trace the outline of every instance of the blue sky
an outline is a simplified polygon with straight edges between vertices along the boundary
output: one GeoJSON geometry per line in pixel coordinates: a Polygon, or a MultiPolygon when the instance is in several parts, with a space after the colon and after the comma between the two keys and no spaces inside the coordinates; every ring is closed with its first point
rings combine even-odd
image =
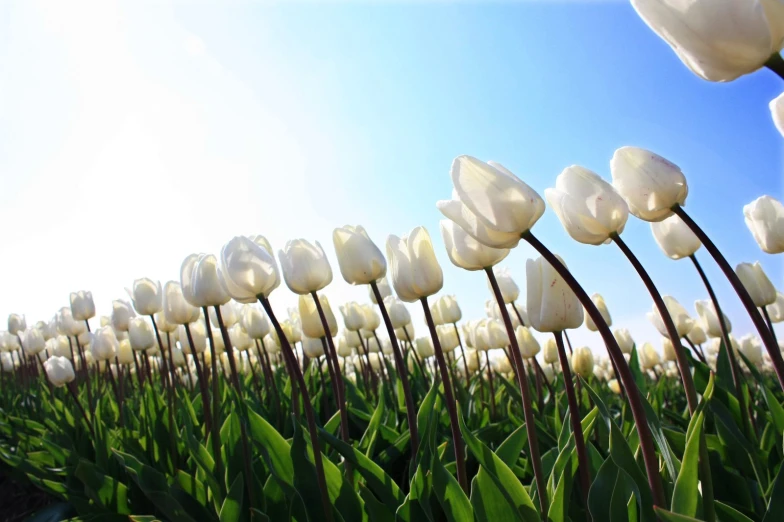
{"type": "MultiPolygon", "coordinates": [[[[445,274],[444,292],[457,294],[466,318],[482,317],[488,293],[483,275],[452,268],[443,250],[435,202],[450,196],[449,167],[454,156],[468,154],[502,163],[542,194],[564,167],[579,163],[609,178],[609,161],[616,147],[632,144],[650,149],[682,166],[691,188],[686,208],[722,248],[731,263],[760,260],[777,287],[784,277],[781,261],[760,251],[743,223],[742,206],[764,193],[782,199],[782,140],[772,123],[767,103],[784,89],[782,81],[765,70],[726,85],[709,83],[695,77],[641,21],[627,2],[395,3],[185,3],[105,1],[64,6],[46,2],[2,3],[0,12],[0,217],[4,225],[4,270],[0,276],[0,315],[26,312],[29,320],[48,319],[76,289],[92,289],[100,314],[139,276],[176,280],[182,258],[194,251],[216,252],[232,235],[262,233],[278,248],[290,237],[318,239],[331,251],[331,229],[342,224],[363,224],[380,245],[390,233],[401,234],[420,224],[431,230],[445,274]]],[[[603,293],[617,326],[630,327],[638,341],[660,342],[645,318],[652,301],[615,246],[580,246],[568,237],[550,209],[533,231],[564,259],[589,292],[603,293]]],[[[623,237],[649,269],[663,294],[672,294],[693,312],[693,301],[706,295],[689,261],[670,262],[656,247],[647,224],[631,218],[623,237]]],[[[699,254],[739,335],[748,332],[751,324],[706,252],[699,254]]],[[[367,300],[367,291],[344,284],[332,255],[335,282],[325,291],[334,301],[367,300]]],[[[505,262],[524,289],[525,261],[534,251],[521,245],[505,262]]],[[[286,288],[271,299],[281,310],[295,301],[286,288]]],[[[598,336],[582,331],[571,334],[579,342],[598,346],[598,336]]]]}

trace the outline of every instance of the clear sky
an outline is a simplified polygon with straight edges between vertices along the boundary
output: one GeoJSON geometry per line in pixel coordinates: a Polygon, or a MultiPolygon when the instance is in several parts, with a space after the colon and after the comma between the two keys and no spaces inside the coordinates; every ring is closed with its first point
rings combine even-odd
{"type": "MultiPolygon", "coordinates": [[[[649,148],[682,166],[691,188],[686,208],[722,248],[731,263],[760,260],[776,286],[783,287],[782,259],[762,253],[743,224],[742,206],[764,193],[782,199],[782,140],[772,123],[767,103],[784,89],[784,82],[765,70],[729,84],[712,84],[696,78],[637,16],[628,2],[385,3],[153,2],[46,2],[26,1],[0,3],[0,214],[3,269],[0,273],[0,318],[11,312],[26,313],[29,322],[50,318],[74,290],[92,289],[100,315],[139,277],[178,279],[181,261],[191,252],[215,252],[234,235],[262,233],[278,248],[295,236],[320,240],[331,255],[335,280],[325,291],[334,304],[350,299],[367,300],[367,291],[343,283],[332,249],[331,230],[342,224],[362,224],[382,247],[389,233],[403,234],[419,224],[429,228],[445,273],[444,292],[456,294],[467,318],[481,318],[489,295],[483,275],[453,268],[444,252],[435,202],[450,196],[449,164],[460,153],[501,162],[542,194],[564,167],[579,163],[609,178],[609,161],[615,149],[627,144],[649,148]]],[[[618,248],[585,246],[571,241],[549,209],[533,231],[564,259],[588,291],[604,294],[616,325],[630,328],[638,342],[661,338],[644,318],[652,302],[618,248]]],[[[671,262],[657,249],[647,224],[631,218],[623,237],[643,261],[663,293],[673,295],[689,308],[706,294],[689,261],[671,262]]],[[[698,252],[739,335],[750,331],[750,322],[706,252],[698,252]]],[[[534,251],[521,244],[504,263],[525,289],[525,261],[534,251]]],[[[286,287],[271,296],[280,311],[296,302],[286,287]]],[[[582,329],[571,334],[574,341],[598,346],[598,337],[582,329]]]]}

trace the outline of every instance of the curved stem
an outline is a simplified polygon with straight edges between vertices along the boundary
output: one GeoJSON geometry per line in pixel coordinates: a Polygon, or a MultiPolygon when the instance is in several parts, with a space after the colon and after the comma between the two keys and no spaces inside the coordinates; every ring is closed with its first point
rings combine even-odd
{"type": "Polygon", "coordinates": [[[460,349],[462,358],[464,363],[464,369],[466,382],[466,386],[468,386],[469,378],[469,371],[466,358],[463,344],[462,339],[457,326],[457,323],[453,323],[453,325],[460,349]]]}
{"type": "Polygon", "coordinates": [[[666,506],[663,487],[659,470],[658,461],[652,436],[638,388],[635,383],[630,369],[609,327],[591,299],[574,277],[558,258],[529,231],[522,234],[522,238],[534,247],[552,266],[572,289],[595,324],[606,345],[610,358],[614,360],[620,381],[624,384],[640,442],[640,448],[653,498],[654,504],[658,506],[666,506]]]}
{"type": "MultiPolygon", "coordinates": [[[[570,368],[563,342],[562,332],[558,331],[553,333],[558,350],[561,367],[564,378],[568,405],[578,460],[578,469],[583,497],[586,507],[588,504],[588,493],[591,483],[584,437],[581,422],[581,417],[572,379],[570,368]]],[[[587,515],[590,519],[588,512],[587,515]]]]}
{"type": "Polygon", "coordinates": [[[218,355],[215,346],[209,316],[209,310],[207,306],[203,306],[203,310],[206,333],[210,343],[211,351],[212,395],[212,419],[213,419],[211,436],[213,449],[213,456],[215,463],[216,476],[222,477],[224,472],[220,447],[220,409],[219,384],[217,365],[217,359],[218,355]]]}
{"type": "MultiPolygon", "coordinates": [[[[212,424],[212,417],[210,409],[209,394],[207,389],[207,385],[195,347],[190,328],[190,324],[184,324],[184,328],[188,342],[192,352],[198,378],[204,413],[205,429],[205,436],[210,432],[212,424]]],[[[213,446],[213,450],[216,450],[215,446],[213,446]]]]}
{"type": "Polygon", "coordinates": [[[455,399],[453,393],[448,370],[432,316],[426,297],[422,297],[420,300],[422,304],[426,320],[431,337],[441,377],[443,383],[446,406],[450,417],[450,425],[453,441],[458,482],[465,493],[469,493],[464,454],[463,453],[463,441],[459,429],[458,419],[455,399]]]}
{"type": "Polygon", "coordinates": [[[776,51],[769,59],[765,64],[765,68],[766,67],[777,75],[784,80],[784,60],[780,54],[776,51]]]}
{"type": "Polygon", "coordinates": [[[493,270],[489,268],[484,268],[500,310],[510,343],[514,368],[521,394],[523,406],[525,423],[529,446],[529,454],[534,472],[541,511],[542,520],[547,520],[548,506],[548,499],[546,485],[546,480],[542,467],[538,444],[538,440],[535,427],[535,417],[526,372],[517,340],[508,311],[504,303],[502,294],[493,270]]]}
{"type": "Polygon", "coordinates": [[[488,380],[490,397],[490,416],[491,420],[496,417],[495,393],[494,389],[494,385],[493,372],[490,361],[489,354],[487,350],[485,350],[486,367],[488,376],[488,380]]]}
{"type": "Polygon", "coordinates": [[[320,446],[315,418],[309,394],[303,376],[288,340],[276,317],[269,301],[265,296],[259,294],[258,298],[269,318],[279,338],[283,356],[289,360],[289,370],[293,373],[292,378],[296,380],[296,384],[302,394],[307,425],[309,430],[317,478],[321,496],[323,513],[327,522],[333,522],[334,519],[327,489],[320,446]]]}
{"type": "Polygon", "coordinates": [[[702,363],[707,365],[707,361],[703,353],[701,353],[693,342],[686,336],[682,337],[691,348],[694,353],[697,357],[702,363]]]}
{"type": "Polygon", "coordinates": [[[690,413],[694,414],[698,404],[698,398],[688,362],[675,325],[660,293],[649,275],[633,252],[619,236],[615,234],[610,237],[621,250],[635,269],[645,285],[654,302],[674,349],[677,363],[686,394],[687,401],[690,413]]]}
{"type": "Polygon", "coordinates": [[[767,324],[772,337],[777,346],[778,344],[777,336],[774,329],[773,324],[766,306],[761,308],[762,314],[767,324]]]}
{"type": "Polygon", "coordinates": [[[416,411],[408,377],[408,369],[403,359],[403,356],[396,337],[393,325],[376,282],[374,281],[369,284],[375,297],[391,343],[396,367],[403,389],[411,440],[411,447],[412,455],[418,454],[419,440],[416,419],[416,411]]]}
{"type": "MultiPolygon", "coordinates": [[[[707,235],[692,219],[681,206],[676,204],[672,209],[689,227],[700,240],[719,266],[733,287],[743,304],[752,320],[769,355],[780,385],[784,390],[784,362],[779,348],[773,339],[765,323],[745,288],[725,258],[707,235]]],[[[718,319],[723,321],[723,315],[717,311],[718,319]]],[[[692,255],[693,260],[697,259],[692,255]]]]}

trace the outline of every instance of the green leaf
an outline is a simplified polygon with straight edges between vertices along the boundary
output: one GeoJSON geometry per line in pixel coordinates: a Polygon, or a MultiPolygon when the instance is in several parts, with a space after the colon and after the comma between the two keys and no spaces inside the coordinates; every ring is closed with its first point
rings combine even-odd
{"type": "Polygon", "coordinates": [[[672,511],[677,514],[692,517],[697,515],[699,497],[698,493],[700,444],[702,436],[702,430],[704,419],[704,413],[698,410],[697,414],[692,419],[689,426],[687,441],[682,464],[674,489],[671,506],[672,511]]]}
{"type": "Polygon", "coordinates": [[[774,481],[769,501],[765,515],[762,522],[774,522],[781,521],[784,517],[784,465],[781,465],[774,481]]]}
{"type": "Polygon", "coordinates": [[[718,501],[715,501],[714,506],[721,522],[754,522],[754,521],[734,508],[728,505],[718,501]]]}
{"type": "Polygon", "coordinates": [[[449,522],[472,522],[474,519],[473,511],[471,503],[466,495],[453,475],[446,470],[440,460],[437,452],[433,452],[433,456],[431,466],[433,477],[433,490],[449,522]]]}
{"type": "Polygon", "coordinates": [[[665,522],[700,522],[699,519],[679,514],[657,507],[655,509],[657,515],[665,522]]]}
{"type": "Polygon", "coordinates": [[[243,474],[239,473],[231,485],[227,495],[220,509],[219,518],[220,522],[238,522],[241,518],[244,490],[243,474]]]}
{"type": "MultiPolygon", "coordinates": [[[[375,445],[379,432],[379,427],[386,412],[384,400],[379,400],[365,432],[362,437],[359,443],[358,449],[366,455],[367,457],[372,458],[375,445]]],[[[381,384],[379,391],[380,396],[381,395],[385,385],[381,384]]]]}
{"type": "Polygon", "coordinates": [[[81,458],[74,471],[74,475],[85,484],[85,492],[93,501],[109,510],[121,514],[131,514],[127,502],[128,491],[125,485],[111,477],[103,474],[91,463],[81,458]]]}

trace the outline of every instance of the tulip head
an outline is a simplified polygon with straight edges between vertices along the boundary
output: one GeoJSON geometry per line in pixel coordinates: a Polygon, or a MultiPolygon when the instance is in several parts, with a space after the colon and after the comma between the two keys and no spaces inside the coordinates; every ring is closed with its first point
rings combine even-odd
{"type": "MultiPolygon", "coordinates": [[[[694,302],[696,310],[700,318],[701,324],[708,336],[716,338],[722,337],[722,331],[718,316],[711,300],[698,300],[694,302]]],[[[726,315],[722,314],[725,326],[726,326],[728,333],[732,331],[732,325],[726,315]]]]}
{"type": "Polygon", "coordinates": [[[480,270],[491,267],[502,261],[509,253],[509,249],[500,249],[486,246],[475,239],[452,221],[448,220],[441,220],[440,225],[442,236],[449,259],[455,266],[471,271],[480,270]]]}
{"type": "MultiPolygon", "coordinates": [[[[516,284],[507,268],[495,268],[493,271],[505,304],[513,303],[518,299],[520,291],[518,285],[516,284]]],[[[492,293],[492,289],[489,279],[488,282],[488,287],[492,293]]]]}
{"type": "Polygon", "coordinates": [[[357,331],[365,327],[365,313],[361,306],[355,302],[348,302],[338,308],[343,316],[345,328],[352,331],[357,331]]]}
{"type": "Polygon", "coordinates": [[[310,338],[320,343],[319,339],[328,335],[333,338],[338,332],[338,327],[336,319],[328,300],[325,295],[318,295],[319,299],[329,330],[329,334],[325,332],[315,301],[311,295],[307,294],[299,296],[298,307],[302,331],[305,337],[310,338]]]}
{"type": "Polygon", "coordinates": [[[142,317],[133,317],[129,323],[129,340],[134,351],[143,351],[154,347],[156,342],[154,332],[151,324],[142,317]]]}
{"type": "Polygon", "coordinates": [[[655,240],[662,251],[670,258],[676,260],[693,255],[701,246],[701,242],[694,233],[682,219],[674,214],[661,221],[655,222],[651,222],[650,226],[655,240]]]}
{"type": "Polygon", "coordinates": [[[457,323],[462,317],[462,312],[454,295],[444,295],[435,301],[431,309],[431,313],[435,308],[434,319],[437,314],[439,320],[439,324],[447,324],[451,325],[457,323]]]}
{"type": "MultiPolygon", "coordinates": [[[[392,295],[392,291],[388,281],[386,277],[382,277],[376,281],[376,285],[382,299],[386,299],[388,297],[392,295]]],[[[369,285],[368,289],[370,298],[373,304],[378,304],[375,293],[369,285]]]]}
{"type": "Polygon", "coordinates": [[[224,289],[218,274],[218,260],[213,254],[192,254],[185,259],[182,265],[180,274],[181,278],[180,282],[184,298],[193,306],[198,308],[223,305],[231,299],[224,289]]]}
{"type": "Polygon", "coordinates": [[[129,302],[122,300],[114,300],[112,304],[111,323],[115,330],[118,331],[127,332],[129,328],[129,323],[130,319],[136,316],[136,313],[129,302]]]}
{"type": "Polygon", "coordinates": [[[289,240],[282,250],[278,253],[285,282],[291,291],[300,295],[323,289],[332,281],[332,271],[325,253],[319,242],[311,243],[303,239],[289,240]]]}
{"type": "Polygon", "coordinates": [[[684,175],[679,167],[661,156],[641,148],[627,146],[616,150],[611,161],[613,185],[620,195],[625,199],[631,213],[644,221],[660,221],[672,215],[672,208],[676,205],[684,205],[688,192],[688,186],[684,175]]]}
{"type": "Polygon", "coordinates": [[[169,281],[164,285],[163,294],[163,313],[167,323],[174,325],[180,325],[192,323],[199,320],[200,310],[189,303],[184,297],[180,283],[173,281],[169,281]]]}
{"type": "Polygon", "coordinates": [[[633,348],[635,343],[628,329],[624,328],[618,328],[613,331],[613,335],[621,350],[625,354],[631,354],[633,348]]]}
{"type": "Polygon", "coordinates": [[[543,353],[543,358],[545,363],[549,365],[555,363],[559,360],[558,349],[556,342],[552,337],[548,337],[545,343],[543,353]]]}
{"type": "Polygon", "coordinates": [[[457,333],[453,325],[449,324],[436,326],[437,333],[442,350],[445,353],[455,350],[459,344],[457,333]]]}
{"type": "Polygon", "coordinates": [[[119,342],[116,337],[114,330],[111,326],[106,326],[98,329],[92,334],[92,339],[90,346],[93,357],[96,361],[107,361],[114,358],[119,348],[119,342]]]}
{"type": "MultiPolygon", "coordinates": [[[[694,325],[694,321],[689,315],[685,308],[674,298],[670,296],[663,296],[663,300],[666,308],[676,328],[679,337],[686,336],[692,329],[694,325]]],[[[649,320],[662,336],[669,336],[667,329],[657,307],[654,302],[652,306],[652,311],[647,314],[649,320]]]]}
{"type": "Polygon", "coordinates": [[[384,305],[390,318],[393,328],[397,329],[403,327],[411,322],[411,316],[405,304],[394,296],[389,296],[384,298],[384,305]]]}
{"type": "Polygon", "coordinates": [[[523,359],[530,359],[534,357],[539,353],[541,349],[539,344],[535,337],[533,336],[528,328],[523,326],[518,326],[515,330],[515,336],[523,359]]]}
{"type": "Polygon", "coordinates": [[[241,325],[237,323],[228,329],[229,337],[233,348],[241,352],[249,349],[252,345],[252,341],[246,332],[242,329],[241,325]]]}
{"type": "Polygon", "coordinates": [[[639,362],[642,370],[646,371],[651,370],[661,362],[661,358],[659,354],[651,344],[647,342],[642,345],[639,354],[639,362]]]}
{"type": "Polygon", "coordinates": [[[664,361],[668,362],[672,361],[676,361],[676,357],[675,348],[670,339],[666,337],[662,337],[662,345],[663,357],[664,361]]]}
{"type": "Polygon", "coordinates": [[[267,248],[268,244],[263,237],[257,242],[249,237],[241,236],[236,236],[222,247],[220,257],[220,265],[218,271],[218,280],[223,291],[237,301],[243,303],[253,303],[261,296],[267,297],[280,283],[280,277],[274,257],[267,248]]]}
{"type": "Polygon", "coordinates": [[[416,351],[420,358],[425,359],[434,355],[435,355],[435,352],[432,341],[430,337],[421,337],[416,339],[415,343],[415,347],[416,351]]]}
{"type": "Polygon", "coordinates": [[[415,339],[415,331],[412,323],[410,322],[402,326],[395,329],[395,335],[397,339],[404,340],[415,339]]]}
{"type": "Polygon", "coordinates": [[[738,344],[739,351],[756,367],[761,367],[763,362],[763,353],[762,344],[759,339],[759,338],[752,334],[747,334],[739,339],[738,344]]]}
{"type": "Polygon", "coordinates": [[[594,362],[593,352],[588,347],[583,347],[574,349],[574,353],[571,359],[571,363],[574,373],[586,379],[593,374],[594,362]]]}
{"type": "Polygon", "coordinates": [[[563,227],[574,240],[584,244],[599,245],[610,240],[610,236],[622,234],[628,217],[628,206],[624,200],[611,185],[594,172],[582,167],[574,165],[566,168],[557,178],[555,188],[545,190],[545,197],[556,213],[563,227]]]}
{"type": "Polygon", "coordinates": [[[29,328],[19,334],[22,339],[22,347],[26,356],[32,356],[41,353],[45,348],[45,340],[41,331],[36,328],[29,328]]]}
{"type": "Polygon", "coordinates": [[[134,357],[132,348],[129,339],[124,339],[126,340],[119,341],[117,348],[117,359],[120,364],[125,365],[129,365],[134,364],[134,357]]]}
{"type": "Polygon", "coordinates": [[[70,303],[73,319],[82,321],[87,320],[95,316],[95,305],[93,299],[92,293],[88,291],[80,291],[70,293],[70,303]]]}
{"type": "Polygon", "coordinates": [[[387,255],[390,265],[393,285],[399,298],[406,302],[413,302],[436,293],[443,287],[443,274],[436,258],[430,236],[424,227],[415,227],[410,234],[401,238],[390,234],[387,243],[387,255]]]}
{"type": "Polygon", "coordinates": [[[206,327],[203,321],[198,321],[190,324],[188,327],[190,331],[190,339],[185,330],[185,325],[180,325],[178,331],[178,335],[183,352],[187,354],[201,354],[206,350],[207,346],[206,327]],[[193,341],[193,345],[191,345],[191,340],[193,341]]]}
{"type": "Polygon", "coordinates": [[[86,332],[86,325],[84,321],[78,321],[74,320],[70,307],[62,307],[58,312],[56,316],[57,320],[58,329],[62,334],[70,336],[78,336],[85,332],[86,332]]]}
{"type": "Polygon", "coordinates": [[[49,381],[56,387],[61,387],[73,381],[75,377],[73,366],[69,360],[65,357],[53,356],[43,363],[49,381]]]}
{"type": "Polygon", "coordinates": [[[535,259],[529,259],[526,264],[527,286],[527,313],[531,326],[539,332],[554,332],[579,327],[583,322],[583,308],[574,292],[552,266],[542,257],[535,259]]]}
{"type": "Polygon", "coordinates": [[[452,162],[451,175],[454,188],[453,199],[448,201],[439,201],[437,207],[445,216],[482,244],[498,249],[511,248],[517,245],[522,234],[530,230],[546,209],[544,202],[536,192],[500,164],[492,162],[485,163],[471,156],[459,156],[452,162]]]}
{"type": "Polygon", "coordinates": [[[759,262],[752,263],[741,263],[736,266],[735,272],[757,308],[758,307],[764,307],[776,303],[776,290],[762,268],[759,262]]]}
{"type": "Polygon", "coordinates": [[[333,233],[333,241],[336,252],[341,273],[346,282],[355,285],[369,284],[383,278],[386,273],[386,261],[381,251],[369,237],[365,229],[361,226],[347,226],[335,229],[333,233]]]}
{"type": "Polygon", "coordinates": [[[319,338],[302,337],[302,346],[303,352],[308,358],[315,359],[324,355],[324,350],[322,340],[319,338]]]}
{"type": "Polygon", "coordinates": [[[240,323],[248,334],[253,339],[262,339],[270,332],[271,328],[269,321],[263,311],[256,307],[251,305],[244,305],[240,314],[240,323]]]}
{"type": "Polygon", "coordinates": [[[699,346],[707,341],[707,337],[705,331],[701,325],[700,321],[694,321],[692,328],[687,335],[688,340],[695,345],[699,346]]]}
{"type": "Polygon", "coordinates": [[[784,296],[781,292],[777,292],[776,297],[776,301],[772,305],[768,305],[766,308],[770,317],[772,323],[778,323],[784,321],[784,296]]]}
{"type": "MultiPolygon", "coordinates": [[[[592,301],[600,313],[602,317],[609,327],[612,325],[612,319],[606,304],[603,298],[600,294],[596,293],[591,296],[592,301]]],[[[591,331],[598,332],[598,328],[591,318],[589,314],[585,313],[585,326],[591,331]]]]}
{"type": "Polygon", "coordinates": [[[743,210],[746,224],[761,249],[766,253],[773,254],[784,252],[784,205],[772,197],[765,195],[746,205],[743,210]]]}
{"type": "Polygon", "coordinates": [[[162,310],[162,306],[163,294],[160,282],[145,278],[134,280],[132,290],[126,290],[131,297],[134,308],[139,315],[153,315],[162,310]]]}

